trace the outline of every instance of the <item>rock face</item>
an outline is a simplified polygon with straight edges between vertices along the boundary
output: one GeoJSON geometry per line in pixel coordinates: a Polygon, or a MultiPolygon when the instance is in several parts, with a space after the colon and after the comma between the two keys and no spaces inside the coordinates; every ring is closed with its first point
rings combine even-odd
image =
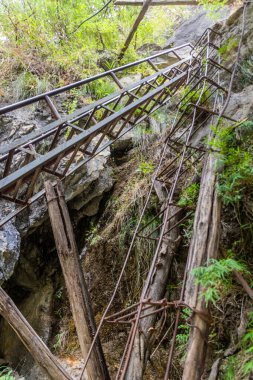
{"type": "Polygon", "coordinates": [[[16,228],[13,224],[9,222],[9,223],[5,225],[3,229],[0,230],[0,285],[12,275],[14,270],[15,265],[19,257],[20,253],[20,241],[21,243],[20,235],[16,228]]]}
{"type": "MultiPolygon", "coordinates": [[[[52,324],[52,310],[55,299],[55,292],[62,278],[52,236],[45,199],[41,198],[38,202],[32,205],[0,230],[0,286],[5,282],[5,288],[18,307],[41,338],[47,343],[51,334],[52,324]]],[[[114,183],[113,176],[113,170],[110,164],[111,150],[107,148],[90,161],[83,165],[65,182],[66,198],[75,226],[80,220],[94,215],[98,212],[100,203],[104,196],[112,187],[114,183]]],[[[0,357],[11,364],[21,374],[25,374],[25,378],[32,380],[47,378],[34,363],[32,358],[14,332],[5,321],[0,318],[0,357]]],[[[35,109],[24,112],[23,117],[17,112],[13,112],[9,117],[0,119],[0,142],[7,144],[37,128],[42,128],[49,116],[48,114],[38,115],[35,109]]],[[[10,207],[14,210],[14,206],[1,202],[0,207],[0,215],[4,216],[10,207]]]]}
{"type": "Polygon", "coordinates": [[[231,12],[231,7],[225,7],[216,13],[215,17],[211,17],[209,12],[200,7],[196,7],[201,10],[197,10],[193,6],[193,15],[189,19],[185,21],[176,29],[174,34],[166,43],[164,48],[168,48],[173,45],[178,46],[187,43],[195,43],[200,37],[206,29],[214,26],[217,22],[221,22],[227,19],[231,12]]]}
{"type": "MultiPolygon", "coordinates": [[[[0,285],[6,281],[10,295],[35,329],[44,340],[48,341],[51,331],[52,322],[50,318],[55,293],[56,285],[54,281],[60,271],[56,254],[53,248],[53,242],[48,221],[47,208],[43,199],[37,204],[32,206],[12,223],[8,223],[0,232],[0,285]]],[[[69,178],[65,184],[67,202],[76,224],[82,219],[98,214],[100,203],[106,193],[110,191],[114,183],[113,174],[113,169],[110,163],[111,155],[111,150],[107,149],[78,170],[73,177],[69,178]]],[[[2,319],[0,325],[0,355],[16,365],[20,365],[21,372],[28,374],[25,380],[47,379],[40,372],[37,366],[32,367],[33,363],[32,358],[28,355],[12,330],[2,319]]],[[[44,125],[50,118],[50,114],[44,113],[38,117],[35,111],[29,110],[24,114],[15,113],[10,117],[0,120],[0,138],[1,142],[7,143],[44,125]],[[8,128],[3,127],[7,124],[8,128]]],[[[172,45],[178,45],[188,42],[195,42],[207,27],[211,27],[218,21],[209,17],[206,11],[201,10],[188,20],[181,24],[175,32],[174,36],[167,41],[166,48],[172,45]]],[[[238,120],[253,114],[253,86],[249,86],[241,91],[232,95],[227,113],[238,120]]],[[[247,21],[245,39],[242,51],[243,58],[252,53],[253,29],[252,4],[250,5],[247,21]]],[[[239,13],[227,19],[232,9],[224,8],[218,20],[228,19],[223,29],[235,36],[240,29],[239,13]]],[[[112,148],[113,153],[121,154],[132,147],[133,137],[132,131],[117,141],[112,148]]],[[[140,75],[136,74],[134,78],[121,78],[122,83],[126,85],[140,79],[140,75]]],[[[0,212],[4,213],[5,204],[0,204],[0,212]]],[[[203,138],[203,134],[197,138],[203,138]]]]}

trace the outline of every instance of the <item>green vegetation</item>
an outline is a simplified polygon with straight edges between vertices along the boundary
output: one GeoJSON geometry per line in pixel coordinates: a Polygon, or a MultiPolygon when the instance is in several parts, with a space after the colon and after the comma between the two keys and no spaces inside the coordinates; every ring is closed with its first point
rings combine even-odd
{"type": "Polygon", "coordinates": [[[239,42],[238,38],[232,37],[228,39],[225,44],[222,45],[219,49],[219,53],[220,53],[222,58],[226,60],[228,59],[231,54],[231,53],[235,52],[238,46],[239,42]]]}
{"type": "Polygon", "coordinates": [[[247,86],[248,85],[253,84],[253,55],[251,56],[240,63],[239,68],[239,81],[242,82],[243,86],[247,86]]]}
{"type": "Polygon", "coordinates": [[[150,162],[144,161],[140,163],[138,167],[137,171],[143,173],[141,174],[146,175],[151,174],[154,170],[154,165],[150,162]]]}
{"type": "Polygon", "coordinates": [[[184,189],[182,193],[178,202],[177,203],[179,206],[193,208],[191,207],[195,206],[198,198],[200,186],[198,183],[193,183],[184,189]]]}
{"type": "MultiPolygon", "coordinates": [[[[16,98],[21,99],[45,91],[51,87],[60,86],[91,75],[100,71],[98,66],[104,69],[110,69],[118,65],[117,56],[125,41],[127,35],[139,11],[136,7],[117,7],[112,4],[97,16],[82,24],[84,20],[101,8],[104,4],[103,0],[95,0],[91,2],[80,0],[38,0],[32,2],[28,0],[1,0],[0,5],[1,29],[1,37],[0,41],[1,57],[0,65],[1,69],[0,82],[0,87],[7,88],[8,83],[13,82],[13,93],[16,98]]],[[[147,43],[146,56],[149,43],[162,44],[171,33],[174,23],[178,16],[177,9],[163,9],[152,6],[148,14],[139,26],[138,31],[121,64],[137,59],[141,56],[136,50],[147,43]]],[[[91,92],[95,97],[102,96],[111,92],[113,86],[102,80],[89,86],[87,92],[91,92]]],[[[183,16],[190,13],[185,9],[181,11],[183,16]]]]}
{"type": "Polygon", "coordinates": [[[250,378],[253,372],[253,361],[252,357],[253,347],[253,313],[251,310],[247,315],[248,322],[246,328],[246,332],[243,336],[238,343],[238,345],[241,349],[239,352],[227,358],[224,362],[221,368],[221,380],[235,380],[240,379],[245,380],[250,378]]]}
{"type": "Polygon", "coordinates": [[[218,192],[222,200],[225,205],[239,203],[247,193],[251,192],[253,185],[253,121],[246,121],[239,125],[235,124],[228,127],[226,126],[220,126],[214,130],[215,136],[209,143],[210,147],[219,152],[218,165],[217,163],[218,179],[218,192]]]}
{"type": "Polygon", "coordinates": [[[180,92],[181,99],[185,98],[184,99],[182,103],[181,110],[186,110],[188,106],[189,102],[190,103],[196,104],[197,103],[201,105],[203,103],[209,98],[211,94],[209,89],[208,89],[206,85],[203,87],[193,89],[189,86],[184,87],[180,92]]]}
{"type": "Polygon", "coordinates": [[[0,366],[0,380],[13,380],[15,379],[13,371],[10,367],[6,366],[0,366]]]}
{"type": "Polygon", "coordinates": [[[253,351],[253,312],[250,312],[248,316],[249,316],[249,321],[248,321],[246,334],[243,337],[241,343],[242,341],[242,346],[246,355],[248,356],[245,361],[243,365],[243,374],[246,375],[252,375],[253,371],[253,359],[252,355],[253,351]]]}
{"type": "Polygon", "coordinates": [[[212,0],[214,1],[206,0],[199,0],[199,4],[204,6],[204,8],[210,11],[210,15],[215,19],[218,11],[228,3],[228,0],[212,0]]]}
{"type": "MultiPolygon", "coordinates": [[[[201,285],[203,289],[202,294],[207,304],[210,302],[214,304],[221,298],[228,294],[231,289],[233,278],[233,272],[237,271],[246,275],[250,274],[245,264],[240,262],[236,260],[231,257],[227,257],[229,258],[219,260],[213,259],[209,260],[206,266],[196,268],[192,270],[192,274],[196,277],[196,282],[201,285]]],[[[229,252],[230,256],[232,255],[232,252],[229,252]]]]}
{"type": "Polygon", "coordinates": [[[184,309],[181,315],[181,322],[178,327],[178,331],[176,339],[177,347],[177,352],[179,355],[182,362],[185,358],[185,357],[187,350],[186,350],[189,339],[190,327],[188,322],[187,324],[187,321],[192,313],[192,311],[188,308],[184,308],[184,309]]]}

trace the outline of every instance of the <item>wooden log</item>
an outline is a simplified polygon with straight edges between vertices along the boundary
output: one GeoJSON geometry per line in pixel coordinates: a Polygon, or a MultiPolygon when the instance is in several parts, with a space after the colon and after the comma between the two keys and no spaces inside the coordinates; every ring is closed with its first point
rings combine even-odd
{"type": "Polygon", "coordinates": [[[148,0],[144,1],[142,8],[131,29],[125,42],[123,47],[120,52],[118,58],[119,61],[123,58],[125,53],[129,46],[137,30],[139,25],[143,19],[145,15],[148,10],[150,3],[151,5],[152,0],[148,0]]]}
{"type": "MultiPolygon", "coordinates": [[[[135,338],[134,345],[130,361],[126,375],[125,380],[140,380],[143,378],[146,365],[154,345],[154,339],[156,336],[156,323],[159,316],[160,315],[154,314],[141,319],[139,324],[139,328],[135,338]]],[[[146,298],[155,301],[161,300],[165,294],[168,281],[168,277],[169,273],[177,247],[180,241],[179,238],[179,227],[176,227],[169,232],[164,238],[160,249],[155,270],[152,281],[149,287],[146,298]]],[[[168,219],[175,214],[177,214],[166,223],[165,233],[173,226],[180,220],[180,213],[176,213],[180,209],[174,206],[169,208],[168,219]]],[[[148,309],[143,315],[148,313],[153,309],[148,309]]]]}
{"type": "Polygon", "coordinates": [[[184,301],[192,308],[198,310],[198,313],[193,313],[191,324],[190,335],[182,380],[198,380],[202,378],[204,368],[209,328],[210,317],[208,308],[203,299],[199,297],[201,290],[200,285],[196,284],[195,278],[191,274],[192,269],[204,265],[211,258],[217,258],[218,254],[220,221],[220,205],[215,188],[216,182],[215,165],[216,159],[212,153],[207,158],[203,170],[200,191],[194,222],[193,235],[190,247],[187,268],[187,280],[186,284],[185,297],[184,301]]]}
{"type": "MultiPolygon", "coordinates": [[[[198,2],[193,0],[153,0],[150,4],[150,6],[165,6],[184,5],[198,5],[198,2]]],[[[143,6],[144,2],[141,0],[116,0],[114,4],[114,5],[121,6],[143,6]]]]}
{"type": "MultiPolygon", "coordinates": [[[[89,351],[92,340],[92,335],[95,335],[96,327],[89,295],[79,259],[78,251],[73,230],[64,196],[63,184],[58,180],[56,190],[48,180],[45,185],[49,214],[51,222],[57,250],[63,273],[66,285],[70,303],[82,354],[85,360],[89,351]]],[[[96,344],[86,368],[85,374],[88,380],[98,380],[96,379],[106,380],[110,379],[99,339],[98,338],[96,344]]]]}
{"type": "Polygon", "coordinates": [[[12,300],[0,286],[0,314],[8,323],[11,326],[34,359],[41,367],[47,374],[52,380],[72,380],[71,376],[64,369],[42,340],[37,334],[16,306],[12,300]]]}

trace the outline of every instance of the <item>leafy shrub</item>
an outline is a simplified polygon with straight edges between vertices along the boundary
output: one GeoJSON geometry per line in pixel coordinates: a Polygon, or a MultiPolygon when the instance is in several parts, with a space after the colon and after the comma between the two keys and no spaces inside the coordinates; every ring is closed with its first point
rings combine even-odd
{"type": "Polygon", "coordinates": [[[17,77],[14,81],[12,85],[14,96],[17,100],[19,100],[36,95],[37,94],[45,92],[50,89],[50,85],[49,83],[45,78],[41,79],[31,73],[27,71],[25,71],[20,74],[17,77]]]}
{"type": "Polygon", "coordinates": [[[196,283],[201,285],[203,289],[202,294],[207,304],[210,302],[216,304],[219,299],[223,296],[226,295],[231,288],[232,284],[233,274],[234,270],[242,273],[248,275],[250,274],[245,264],[242,263],[234,259],[229,257],[229,258],[219,260],[215,259],[210,259],[206,266],[199,267],[192,270],[192,274],[196,277],[196,283]]]}
{"type": "Polygon", "coordinates": [[[242,341],[242,346],[245,350],[245,354],[249,356],[248,357],[243,365],[243,371],[244,375],[252,375],[253,371],[253,322],[253,311],[248,314],[249,319],[248,321],[246,334],[243,336],[242,341]]]}
{"type": "Polygon", "coordinates": [[[178,352],[181,359],[182,360],[184,360],[187,351],[186,348],[187,344],[189,340],[190,327],[188,323],[187,325],[187,320],[190,316],[192,312],[189,308],[185,308],[182,314],[181,315],[181,322],[178,327],[178,331],[176,339],[177,348],[177,352],[178,352]]]}
{"type": "Polygon", "coordinates": [[[196,88],[193,89],[189,86],[184,87],[180,92],[181,99],[183,99],[182,104],[180,108],[184,112],[187,108],[189,103],[193,103],[194,104],[198,103],[201,104],[205,102],[210,96],[210,90],[208,90],[206,84],[204,87],[196,88]]]}
{"type": "Polygon", "coordinates": [[[185,207],[191,207],[195,205],[197,201],[200,187],[200,185],[196,183],[193,183],[185,189],[183,191],[178,202],[176,203],[180,206],[185,207]]]}
{"type": "Polygon", "coordinates": [[[14,374],[12,369],[10,367],[6,366],[1,366],[0,369],[0,380],[15,380],[14,374]]]}
{"type": "Polygon", "coordinates": [[[219,48],[219,52],[222,57],[222,58],[226,60],[231,54],[231,52],[235,51],[237,49],[239,42],[237,38],[233,37],[232,37],[228,39],[225,44],[224,44],[219,48]]]}
{"type": "Polygon", "coordinates": [[[93,95],[96,99],[100,99],[116,91],[117,88],[115,84],[113,84],[106,80],[102,79],[98,79],[88,84],[88,92],[92,97],[93,95]]]}
{"type": "Polygon", "coordinates": [[[217,187],[218,193],[225,205],[238,203],[247,191],[251,191],[253,184],[253,150],[252,146],[253,126],[253,121],[247,121],[238,126],[235,124],[228,127],[220,127],[213,132],[215,132],[215,136],[209,143],[212,149],[219,151],[217,166],[218,174],[218,183],[217,187]]]}
{"type": "Polygon", "coordinates": [[[143,173],[141,174],[147,175],[152,173],[154,169],[154,165],[153,164],[149,162],[144,161],[140,163],[138,167],[137,171],[143,173]]]}
{"type": "Polygon", "coordinates": [[[242,81],[244,86],[246,86],[252,84],[253,84],[253,54],[252,56],[247,59],[245,59],[241,64],[240,62],[239,68],[240,72],[239,79],[240,80],[242,81]]]}
{"type": "Polygon", "coordinates": [[[253,372],[253,361],[252,357],[253,347],[253,311],[249,311],[247,316],[248,322],[246,328],[246,332],[238,343],[238,349],[240,346],[240,350],[233,355],[228,357],[221,366],[220,371],[219,377],[223,380],[229,380],[240,379],[245,380],[250,379],[253,372]]]}

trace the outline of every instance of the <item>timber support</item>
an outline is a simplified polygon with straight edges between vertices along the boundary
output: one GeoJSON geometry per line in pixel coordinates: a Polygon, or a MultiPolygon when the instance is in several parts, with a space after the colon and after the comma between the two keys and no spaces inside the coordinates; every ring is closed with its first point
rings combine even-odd
{"type": "MultiPolygon", "coordinates": [[[[91,344],[92,338],[96,331],[96,327],[89,295],[83,274],[79,258],[77,247],[71,222],[64,196],[63,184],[59,180],[55,188],[50,181],[45,182],[46,196],[48,204],[48,208],[57,250],[65,281],[77,333],[83,358],[86,358],[91,344]]],[[[99,338],[97,338],[95,348],[91,356],[86,369],[87,380],[109,380],[109,376],[99,338]]]]}
{"type": "Polygon", "coordinates": [[[8,323],[16,333],[24,345],[33,357],[34,359],[47,374],[52,380],[72,380],[71,376],[69,375],[50,351],[46,345],[31,326],[22,314],[18,309],[12,300],[0,286],[0,314],[8,323]]]}

